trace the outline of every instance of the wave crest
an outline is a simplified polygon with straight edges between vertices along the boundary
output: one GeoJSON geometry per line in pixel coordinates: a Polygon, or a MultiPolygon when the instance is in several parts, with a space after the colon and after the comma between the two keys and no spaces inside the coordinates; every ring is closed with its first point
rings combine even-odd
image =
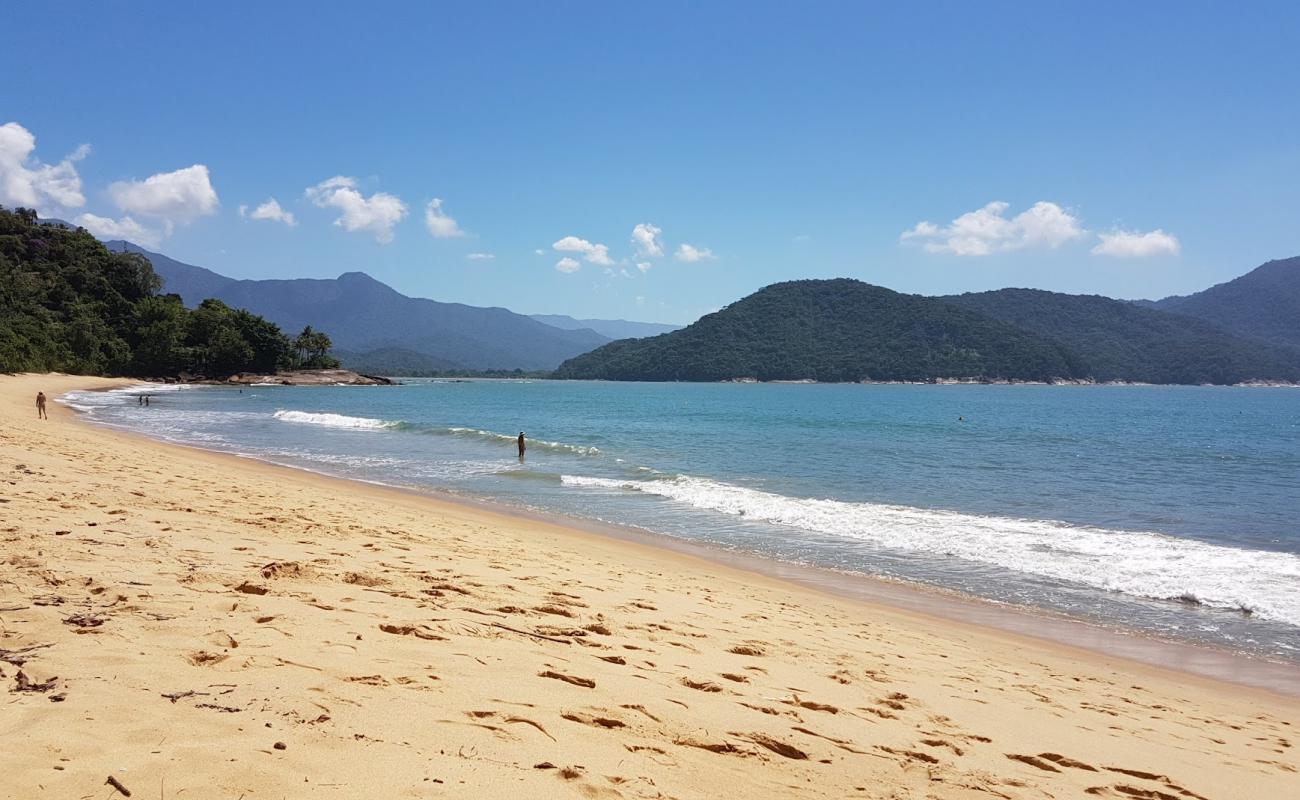
{"type": "Polygon", "coordinates": [[[378,419],[355,417],[330,413],[316,413],[288,410],[277,410],[273,415],[275,419],[294,423],[311,424],[334,428],[378,430],[397,428],[400,423],[378,419]]]}
{"type": "Polygon", "coordinates": [[[790,497],[690,476],[656,480],[624,480],[564,475],[561,482],[570,486],[635,491],[659,496],[697,508],[866,542],[882,548],[953,557],[1141,597],[1188,602],[1193,598],[1199,605],[1247,613],[1300,627],[1300,556],[1287,553],[1227,547],[1155,533],[1123,531],[1074,526],[1059,522],[983,516],[890,505],[790,497]]]}

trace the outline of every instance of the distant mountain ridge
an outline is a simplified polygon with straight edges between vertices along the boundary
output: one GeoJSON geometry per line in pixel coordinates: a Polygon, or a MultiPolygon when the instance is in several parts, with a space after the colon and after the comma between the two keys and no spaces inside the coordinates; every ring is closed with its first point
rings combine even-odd
{"type": "Polygon", "coordinates": [[[1180,314],[1200,318],[1233,332],[1300,348],[1300,256],[1286,259],[1269,261],[1247,274],[1197,293],[1185,296],[1172,296],[1156,301],[1141,301],[1142,305],[1180,314]]]}
{"type": "Polygon", "coordinates": [[[479,370],[542,372],[557,368],[556,377],[631,380],[930,380],[948,378],[1007,380],[1079,380],[1229,384],[1256,380],[1300,382],[1300,257],[1270,262],[1237,279],[1189,296],[1132,302],[1027,289],[1011,289],[942,297],[907,295],[849,279],[776,283],[686,327],[618,320],[581,320],[561,315],[520,315],[501,308],[484,308],[407,297],[362,272],[346,273],[335,279],[238,280],[115,240],[109,248],[144,253],[164,281],[164,291],[178,293],[190,306],[210,296],[261,315],[292,331],[308,325],[329,331],[344,365],[390,375],[479,370]]]}
{"type": "Polygon", "coordinates": [[[486,308],[408,297],[361,272],[350,272],[333,279],[238,280],[155,253],[128,242],[118,240],[107,243],[111,250],[144,253],[164,281],[164,291],[180,295],[188,306],[211,296],[261,315],[292,332],[309,325],[329,332],[345,366],[364,369],[379,363],[407,363],[419,371],[448,370],[550,370],[566,359],[608,342],[609,338],[587,329],[563,330],[502,308],[486,308]]]}
{"type": "Polygon", "coordinates": [[[576,319],[568,315],[532,314],[531,318],[553,327],[568,330],[590,329],[611,339],[642,338],[679,330],[683,326],[660,323],[637,322],[624,320],[588,319],[576,319]]]}

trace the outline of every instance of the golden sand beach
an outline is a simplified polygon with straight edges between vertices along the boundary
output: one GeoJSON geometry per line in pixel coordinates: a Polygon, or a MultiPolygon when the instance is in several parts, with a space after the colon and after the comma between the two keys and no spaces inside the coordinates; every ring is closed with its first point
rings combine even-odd
{"type": "Polygon", "coordinates": [[[735,798],[1135,798],[1145,800],[1279,799],[1300,796],[1300,703],[1297,699],[1167,671],[1039,640],[829,595],[696,557],[535,520],[146,440],[91,426],[52,402],[49,422],[36,420],[34,395],[116,385],[110,380],[60,376],[0,377],[0,798],[107,798],[124,796],[109,776],[135,798],[735,798]]]}

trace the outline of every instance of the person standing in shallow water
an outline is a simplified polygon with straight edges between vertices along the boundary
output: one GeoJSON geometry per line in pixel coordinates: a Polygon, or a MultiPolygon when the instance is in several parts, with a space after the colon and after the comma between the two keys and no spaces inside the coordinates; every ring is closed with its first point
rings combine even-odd
{"type": "MultiPolygon", "coordinates": [[[[42,391],[36,395],[36,405],[38,413],[38,419],[49,419],[46,410],[46,397],[42,391]]],[[[521,435],[521,456],[522,454],[522,433],[521,435]]]]}
{"type": "Polygon", "coordinates": [[[526,449],[525,434],[521,431],[517,439],[518,451],[518,455],[521,462],[524,458],[526,449]]]}

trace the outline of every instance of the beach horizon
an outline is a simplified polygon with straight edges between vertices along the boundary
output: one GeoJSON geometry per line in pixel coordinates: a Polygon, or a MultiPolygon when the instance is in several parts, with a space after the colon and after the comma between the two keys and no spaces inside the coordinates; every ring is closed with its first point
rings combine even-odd
{"type": "Polygon", "coordinates": [[[1100,631],[1086,638],[1084,624],[853,577],[638,534],[314,473],[78,423],[74,410],[51,404],[52,420],[36,422],[32,396],[140,383],[72,376],[0,376],[4,450],[10,459],[2,555],[17,577],[0,585],[0,667],[14,683],[7,737],[21,730],[34,743],[17,756],[16,785],[36,797],[91,791],[109,775],[143,790],[212,798],[239,791],[336,796],[432,796],[459,780],[481,793],[527,790],[533,796],[694,796],[720,785],[747,787],[747,796],[940,796],[1040,797],[1065,791],[1115,797],[1256,797],[1282,793],[1300,766],[1289,742],[1300,716],[1300,670],[1205,648],[1100,631]],[[336,761],[365,758],[364,776],[351,778],[336,761]],[[229,748],[235,762],[212,758],[229,748]]]}

